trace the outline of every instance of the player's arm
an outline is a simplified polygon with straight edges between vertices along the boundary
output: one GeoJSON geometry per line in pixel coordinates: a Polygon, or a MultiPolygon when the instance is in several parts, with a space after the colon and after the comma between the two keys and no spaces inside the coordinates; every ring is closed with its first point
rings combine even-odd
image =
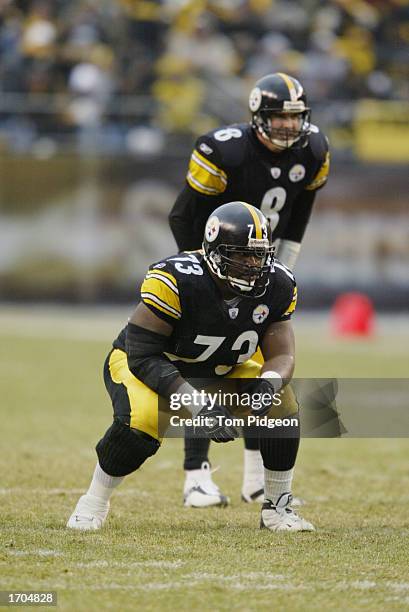
{"type": "Polygon", "coordinates": [[[289,268],[293,271],[301,248],[301,243],[310,219],[317,191],[325,185],[328,179],[330,164],[330,154],[328,148],[328,142],[324,135],[320,132],[316,136],[312,142],[312,148],[317,164],[317,169],[311,181],[299,195],[293,203],[292,212],[285,233],[281,238],[276,256],[281,261],[289,268]]]}
{"type": "Polygon", "coordinates": [[[274,400],[275,394],[279,392],[282,387],[290,382],[293,375],[295,364],[295,345],[292,325],[290,320],[277,321],[270,324],[265,332],[261,342],[262,353],[265,360],[259,377],[255,379],[242,381],[241,390],[250,395],[261,394],[265,397],[271,396],[271,405],[266,404],[256,410],[253,408],[253,413],[261,416],[268,413],[274,400]]]}
{"type": "MultiPolygon", "coordinates": [[[[281,264],[274,264],[277,268],[283,270],[286,276],[282,278],[286,281],[282,286],[281,306],[277,311],[282,315],[276,320],[271,321],[264,333],[260,344],[264,359],[264,363],[259,377],[243,384],[241,388],[250,394],[259,393],[270,396],[273,403],[275,394],[292,379],[295,366],[295,346],[294,335],[290,318],[296,307],[297,299],[297,289],[294,278],[290,272],[285,270],[281,264]]],[[[270,405],[253,412],[259,415],[265,414],[269,411],[270,405]]]]}
{"type": "MultiPolygon", "coordinates": [[[[160,395],[169,399],[172,393],[176,393],[181,397],[187,394],[191,395],[195,390],[180,374],[179,370],[170,362],[164,354],[167,340],[173,330],[172,326],[158,317],[148,309],[145,304],[140,303],[129,320],[126,338],[126,350],[129,368],[136,377],[160,395]]],[[[231,416],[223,406],[214,405],[210,408],[205,401],[202,405],[193,405],[189,402],[186,407],[193,415],[206,417],[208,421],[196,428],[197,435],[208,437],[217,442],[227,442],[232,440],[239,434],[233,426],[227,426],[223,424],[224,419],[231,416]]]]}
{"type": "Polygon", "coordinates": [[[182,383],[179,371],[164,353],[170,336],[182,316],[182,311],[179,294],[178,282],[172,268],[168,266],[167,262],[162,262],[151,267],[146,274],[141,287],[141,300],[129,320],[126,332],[125,346],[129,368],[134,375],[162,397],[168,397],[173,384],[182,383]]]}
{"type": "Polygon", "coordinates": [[[169,223],[173,234],[178,246],[179,250],[193,250],[201,248],[205,224],[210,214],[221,203],[220,195],[224,193],[227,187],[227,174],[225,170],[215,141],[207,136],[203,136],[198,139],[190,158],[185,187],[179,194],[169,215],[169,223]]]}
{"type": "Polygon", "coordinates": [[[169,224],[178,247],[179,251],[191,251],[201,248],[206,221],[212,210],[217,206],[218,202],[211,197],[202,196],[187,185],[183,189],[179,194],[169,215],[169,224]]]}
{"type": "MultiPolygon", "coordinates": [[[[154,267],[148,271],[141,288],[142,302],[137,306],[128,323],[125,342],[125,347],[129,369],[135,376],[159,395],[168,399],[173,393],[177,393],[181,397],[185,394],[192,396],[196,390],[182,377],[178,369],[167,357],[165,353],[167,346],[168,340],[182,314],[177,281],[171,272],[158,267],[154,267]]],[[[237,433],[234,427],[225,426],[223,420],[230,415],[224,407],[215,405],[210,410],[205,397],[202,404],[189,402],[185,407],[195,416],[203,414],[207,417],[221,417],[214,420],[215,424],[202,427],[200,431],[202,436],[208,436],[216,442],[227,442],[233,439],[237,433]]]]}
{"type": "Polygon", "coordinates": [[[136,377],[160,395],[168,398],[174,385],[178,386],[184,382],[178,370],[164,354],[167,341],[173,330],[171,325],[151,312],[142,301],[136,308],[128,323],[125,344],[129,368],[136,377]]]}
{"type": "Polygon", "coordinates": [[[286,384],[290,381],[293,375],[295,364],[295,346],[294,335],[291,320],[272,322],[267,329],[262,339],[261,346],[264,359],[264,363],[261,372],[261,378],[272,379],[273,385],[276,380],[275,386],[281,386],[284,380],[286,384]]]}
{"type": "Polygon", "coordinates": [[[315,191],[303,191],[295,200],[293,204],[292,214],[287,225],[287,229],[283,236],[281,237],[276,255],[277,258],[289,268],[293,271],[301,249],[301,243],[312,212],[313,206],[315,199],[315,191]]]}

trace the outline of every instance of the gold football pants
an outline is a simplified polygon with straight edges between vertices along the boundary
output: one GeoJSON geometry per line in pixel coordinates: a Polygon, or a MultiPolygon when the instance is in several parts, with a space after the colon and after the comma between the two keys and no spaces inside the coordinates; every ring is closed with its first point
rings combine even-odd
{"type": "MultiPolygon", "coordinates": [[[[133,375],[128,366],[126,353],[119,349],[113,349],[106,360],[104,371],[105,384],[112,401],[115,416],[125,418],[130,427],[142,431],[161,442],[161,433],[166,430],[170,415],[169,411],[160,410],[160,403],[158,394],[152,390],[133,375]]],[[[279,406],[270,408],[269,416],[276,418],[281,418],[296,414],[298,410],[297,400],[290,386],[286,386],[281,392],[281,402],[279,406]]],[[[231,379],[256,378],[259,374],[262,366],[254,360],[248,360],[242,364],[235,366],[231,372],[224,378],[231,379]]],[[[217,386],[217,377],[213,382],[217,386]]]]}

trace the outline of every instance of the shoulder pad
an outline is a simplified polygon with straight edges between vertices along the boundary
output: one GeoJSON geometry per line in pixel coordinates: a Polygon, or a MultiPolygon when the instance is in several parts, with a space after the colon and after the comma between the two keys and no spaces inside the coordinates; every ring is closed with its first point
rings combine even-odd
{"type": "Polygon", "coordinates": [[[219,150],[218,143],[214,141],[213,136],[213,132],[209,132],[209,133],[201,136],[197,139],[195,145],[194,150],[198,152],[201,155],[205,156],[207,159],[216,164],[221,164],[221,158],[219,150]]]}
{"type": "Polygon", "coordinates": [[[272,276],[271,280],[272,290],[272,297],[276,305],[275,313],[276,311],[275,320],[279,320],[284,321],[290,318],[296,307],[297,301],[297,288],[295,278],[290,269],[280,262],[275,260],[272,266],[272,276]]]}
{"type": "Polygon", "coordinates": [[[198,138],[190,159],[188,171],[186,178],[188,184],[195,191],[208,196],[217,196],[225,191],[228,185],[230,171],[242,163],[247,150],[243,144],[247,139],[246,124],[236,124],[217,129],[198,138]]]}
{"type": "Polygon", "coordinates": [[[207,196],[215,196],[225,192],[227,185],[227,176],[224,163],[218,147],[210,133],[206,135],[199,137],[191,154],[186,179],[189,186],[195,191],[207,196]]]}
{"type": "Polygon", "coordinates": [[[321,163],[325,160],[327,152],[329,151],[329,143],[327,137],[321,132],[317,126],[312,125],[312,130],[310,134],[308,139],[309,143],[309,147],[314,157],[317,161],[321,163]]]}
{"type": "Polygon", "coordinates": [[[272,272],[277,275],[277,279],[284,285],[292,286],[296,285],[295,277],[292,271],[279,260],[275,259],[273,263],[271,268],[272,272]]]}
{"type": "Polygon", "coordinates": [[[151,271],[155,269],[159,270],[163,270],[163,271],[168,273],[171,269],[170,262],[169,263],[170,257],[164,259],[154,263],[149,266],[149,271],[151,271]]]}
{"type": "Polygon", "coordinates": [[[202,250],[196,250],[194,251],[184,251],[167,258],[163,263],[166,262],[166,266],[165,270],[175,277],[180,288],[181,284],[185,281],[192,282],[192,280],[204,275],[204,267],[202,254],[202,250]]]}
{"type": "Polygon", "coordinates": [[[151,265],[145,277],[141,287],[141,298],[144,304],[155,314],[164,320],[172,324],[181,318],[182,315],[177,278],[176,277],[168,264],[168,260],[162,260],[164,261],[151,265]]]}
{"type": "Polygon", "coordinates": [[[208,139],[206,144],[218,152],[220,163],[226,168],[235,167],[241,164],[244,158],[246,149],[244,145],[247,142],[250,125],[246,123],[222,126],[206,135],[208,139]]]}

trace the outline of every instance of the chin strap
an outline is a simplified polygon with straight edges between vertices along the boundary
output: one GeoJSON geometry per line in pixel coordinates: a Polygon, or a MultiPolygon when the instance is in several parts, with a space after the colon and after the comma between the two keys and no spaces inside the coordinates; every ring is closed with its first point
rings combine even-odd
{"type": "Polygon", "coordinates": [[[230,284],[234,287],[240,290],[245,292],[253,290],[255,283],[255,281],[246,283],[248,282],[242,280],[242,279],[237,278],[228,276],[227,279],[230,284]]]}
{"type": "Polygon", "coordinates": [[[299,140],[299,138],[294,138],[284,141],[274,138],[269,138],[270,142],[274,145],[283,149],[285,149],[289,148],[299,140]]]}

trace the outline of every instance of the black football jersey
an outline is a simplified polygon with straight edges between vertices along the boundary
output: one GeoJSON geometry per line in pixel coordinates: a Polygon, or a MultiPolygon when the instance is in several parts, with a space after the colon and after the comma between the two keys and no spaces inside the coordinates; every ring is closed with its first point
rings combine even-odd
{"type": "Polygon", "coordinates": [[[186,178],[190,194],[183,192],[176,202],[171,215],[190,219],[190,237],[176,241],[191,245],[193,232],[197,243],[196,248],[200,247],[206,220],[216,207],[231,201],[244,201],[260,209],[270,221],[273,239],[284,238],[301,242],[310,215],[313,198],[311,193],[324,186],[328,177],[330,161],[327,139],[317,126],[312,125],[306,146],[300,148],[295,146],[278,153],[273,153],[260,143],[249,122],[222,127],[199,137],[192,153],[186,178]]]}
{"type": "MultiPolygon", "coordinates": [[[[244,362],[254,354],[270,323],[289,319],[296,306],[297,290],[294,277],[288,269],[276,260],[272,265],[266,293],[260,298],[241,298],[225,301],[211,275],[200,251],[183,252],[152,265],[148,271],[141,287],[141,300],[153,313],[173,326],[173,332],[168,340],[165,354],[175,365],[184,377],[207,377],[222,376],[228,373],[234,365],[244,362]]],[[[125,350],[125,328],[114,343],[114,347],[125,350]]]]}

